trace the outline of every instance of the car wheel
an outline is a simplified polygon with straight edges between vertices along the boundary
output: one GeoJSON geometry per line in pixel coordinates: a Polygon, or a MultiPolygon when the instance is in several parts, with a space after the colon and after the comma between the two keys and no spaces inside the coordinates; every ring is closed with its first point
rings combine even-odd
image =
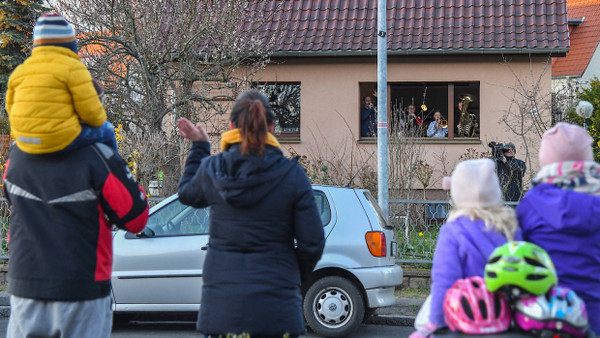
{"type": "Polygon", "coordinates": [[[310,286],[304,297],[303,304],[303,310],[306,321],[310,328],[317,334],[328,337],[341,337],[346,336],[358,329],[364,317],[365,311],[365,307],[363,298],[359,290],[354,283],[344,278],[336,276],[329,276],[318,280],[310,286]]]}

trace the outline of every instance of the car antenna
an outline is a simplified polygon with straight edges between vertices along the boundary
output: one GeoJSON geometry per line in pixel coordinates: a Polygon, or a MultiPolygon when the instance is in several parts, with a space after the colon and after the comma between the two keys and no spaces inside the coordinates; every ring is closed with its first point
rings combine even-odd
{"type": "Polygon", "coordinates": [[[344,187],[349,188],[350,186],[350,185],[356,176],[367,164],[370,159],[375,153],[375,151],[373,151],[370,156],[366,159],[363,165],[359,169],[352,177],[350,180],[344,187]]]}

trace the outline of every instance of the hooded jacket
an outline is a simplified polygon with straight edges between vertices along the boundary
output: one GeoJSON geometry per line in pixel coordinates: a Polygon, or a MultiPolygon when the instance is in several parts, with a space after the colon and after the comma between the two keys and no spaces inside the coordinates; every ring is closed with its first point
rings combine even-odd
{"type": "Polygon", "coordinates": [[[178,190],[181,202],[196,207],[210,206],[210,239],[203,272],[202,302],[198,322],[198,330],[206,334],[249,333],[253,335],[280,335],[286,333],[297,335],[305,332],[300,284],[311,273],[321,256],[325,242],[323,227],[314,199],[312,188],[302,168],[296,163],[285,158],[278,148],[267,145],[263,155],[241,155],[240,144],[234,144],[222,153],[214,156],[209,156],[209,142],[194,142],[178,190]]]}
{"type": "MultiPolygon", "coordinates": [[[[508,239],[493,230],[487,230],[483,220],[472,220],[467,217],[460,217],[443,225],[440,230],[434,256],[432,271],[431,300],[431,307],[429,321],[439,327],[446,326],[444,318],[443,303],[446,292],[453,285],[456,280],[473,276],[484,276],[484,269],[490,254],[497,247],[506,243],[508,239]]],[[[517,229],[514,240],[521,240],[521,232],[517,229]]]]}
{"type": "Polygon", "coordinates": [[[17,147],[11,147],[3,182],[4,192],[11,206],[10,229],[10,262],[8,274],[9,293],[20,297],[40,300],[63,301],[79,301],[107,297],[110,293],[110,281],[112,269],[112,239],[111,224],[132,232],[138,232],[143,229],[148,218],[148,205],[142,189],[134,180],[122,158],[105,144],[95,144],[56,154],[34,155],[25,153],[17,147]]]}
{"type": "Polygon", "coordinates": [[[530,190],[520,202],[517,208],[517,217],[523,232],[524,239],[538,245],[547,251],[555,265],[558,276],[558,284],[573,289],[584,301],[588,310],[590,326],[596,333],[600,333],[600,196],[590,195],[584,193],[561,189],[551,184],[543,183],[536,186],[530,190]]]}
{"type": "Polygon", "coordinates": [[[66,47],[50,46],[39,46],[34,48],[30,57],[13,71],[8,82],[6,96],[6,110],[8,114],[12,132],[20,149],[27,153],[36,154],[50,153],[62,150],[74,140],[81,132],[80,120],[93,127],[100,127],[108,118],[92,82],[91,74],[75,53],[66,47]]]}

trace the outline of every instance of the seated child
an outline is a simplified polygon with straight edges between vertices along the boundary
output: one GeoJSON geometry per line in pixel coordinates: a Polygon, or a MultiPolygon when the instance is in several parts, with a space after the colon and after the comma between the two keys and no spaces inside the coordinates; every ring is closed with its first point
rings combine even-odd
{"type": "Polygon", "coordinates": [[[509,241],[522,239],[513,208],[504,206],[498,178],[495,169],[495,163],[489,159],[477,159],[462,162],[457,165],[451,177],[444,177],[444,189],[450,188],[453,207],[446,222],[441,228],[439,233],[433,261],[429,325],[425,328],[414,333],[411,337],[420,337],[427,336],[437,329],[446,326],[443,309],[443,303],[446,292],[457,280],[473,276],[483,276],[486,263],[489,256],[495,248],[509,241]]]}
{"type": "Polygon", "coordinates": [[[53,153],[66,149],[73,141],[78,140],[69,149],[96,142],[112,143],[107,137],[114,140],[114,128],[106,121],[107,117],[97,92],[94,87],[90,73],[77,55],[77,45],[74,28],[62,16],[55,14],[46,14],[39,17],[33,30],[34,46],[32,55],[13,71],[8,82],[6,97],[6,106],[12,133],[18,146],[22,151],[33,154],[53,153]]]}
{"type": "Polygon", "coordinates": [[[523,232],[524,239],[538,245],[547,251],[555,265],[560,285],[572,289],[585,302],[589,316],[590,328],[600,334],[600,164],[594,162],[592,147],[592,139],[582,127],[565,123],[558,123],[544,134],[539,151],[539,160],[541,168],[532,183],[533,188],[529,190],[516,209],[518,219],[523,232]]]}

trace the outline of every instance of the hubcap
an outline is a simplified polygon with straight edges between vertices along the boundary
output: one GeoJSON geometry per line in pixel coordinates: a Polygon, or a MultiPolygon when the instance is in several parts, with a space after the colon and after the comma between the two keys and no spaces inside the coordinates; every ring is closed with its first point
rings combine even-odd
{"type": "Polygon", "coordinates": [[[320,291],[313,301],[313,312],[316,318],[325,326],[331,328],[339,327],[345,324],[351,316],[353,312],[353,306],[352,301],[344,290],[337,288],[328,288],[320,291]]]}

